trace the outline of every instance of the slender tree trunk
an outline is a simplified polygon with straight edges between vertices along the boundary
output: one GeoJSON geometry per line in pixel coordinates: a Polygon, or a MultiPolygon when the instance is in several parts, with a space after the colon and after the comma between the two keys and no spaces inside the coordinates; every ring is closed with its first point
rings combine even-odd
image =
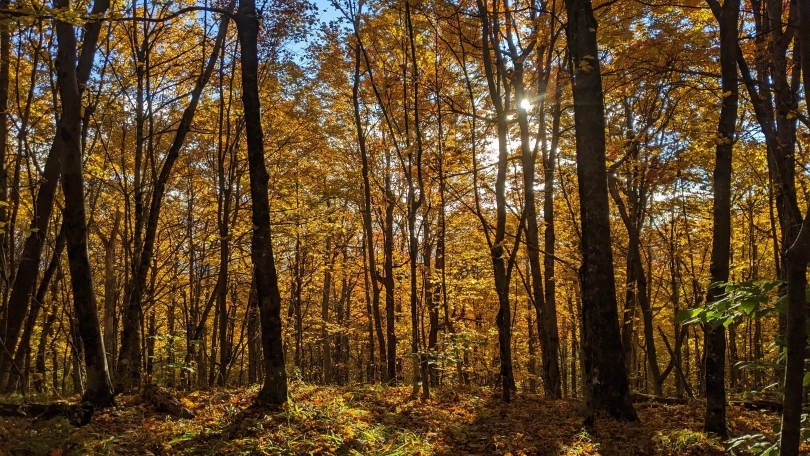
{"type": "MultiPolygon", "coordinates": [[[[56,315],[51,312],[46,318],[41,331],[39,341],[35,362],[35,372],[33,384],[35,391],[42,394],[45,390],[46,365],[45,361],[48,341],[54,323],[56,319],[56,315]]],[[[58,367],[54,364],[53,368],[54,370],[58,367]]]]}
{"type": "MultiPolygon", "coordinates": [[[[9,84],[11,44],[10,24],[1,24],[0,29],[0,201],[8,204],[8,174],[7,167],[8,145],[8,114],[9,84]]],[[[0,257],[5,258],[12,247],[8,234],[4,233],[0,238],[0,257]]],[[[6,227],[8,219],[7,205],[3,205],[0,209],[0,223],[6,227]]],[[[8,278],[11,265],[3,262],[2,266],[3,276],[8,278]]],[[[8,9],[11,4],[10,0],[0,0],[0,8],[8,9]]]]}
{"type": "MultiPolygon", "coordinates": [[[[515,383],[513,374],[512,355],[511,309],[509,305],[509,274],[513,263],[505,247],[507,209],[505,192],[508,154],[507,137],[508,133],[507,116],[509,109],[510,94],[508,88],[502,95],[496,76],[496,68],[500,70],[502,66],[498,52],[500,48],[498,40],[498,20],[491,21],[485,0],[477,0],[480,19],[482,23],[482,37],[484,66],[490,97],[495,107],[498,143],[498,161],[495,191],[496,207],[496,218],[495,235],[490,245],[490,250],[495,286],[499,304],[499,310],[496,317],[499,338],[500,376],[503,402],[510,402],[515,383]],[[493,32],[491,22],[496,27],[493,32]],[[494,53],[495,63],[491,60],[494,53]]],[[[512,253],[517,251],[517,241],[512,253]]]]}
{"type": "MultiPolygon", "coordinates": [[[[417,392],[420,373],[422,384],[422,394],[424,401],[430,397],[430,384],[428,376],[428,361],[425,353],[419,353],[418,309],[418,273],[417,275],[419,243],[416,224],[420,209],[424,202],[424,193],[422,175],[422,160],[423,150],[419,101],[419,68],[417,64],[414,33],[410,2],[406,0],[405,13],[410,49],[411,78],[413,89],[413,113],[416,153],[416,157],[413,156],[412,148],[408,149],[408,166],[405,170],[408,183],[408,223],[409,245],[410,285],[411,340],[411,346],[413,365],[414,396],[417,392]],[[413,175],[413,167],[414,163],[416,167],[416,180],[413,175]]],[[[407,111],[406,113],[406,131],[407,129],[407,111]]]]}
{"type": "Polygon", "coordinates": [[[549,382],[545,393],[558,398],[562,398],[559,348],[560,344],[557,317],[555,264],[556,244],[556,231],[554,201],[554,192],[557,150],[559,142],[561,110],[560,91],[559,86],[555,91],[554,104],[552,108],[552,136],[550,146],[544,159],[544,203],[543,214],[545,223],[544,244],[544,252],[545,311],[543,321],[538,321],[538,325],[542,325],[542,338],[546,339],[545,344],[548,348],[543,348],[543,367],[544,383],[549,382]],[[547,357],[546,352],[552,355],[547,357]]]}
{"type": "MultiPolygon", "coordinates": [[[[806,296],[808,259],[810,258],[810,218],[806,213],[795,241],[787,251],[784,262],[787,270],[787,288],[788,310],[787,335],[787,356],[784,391],[784,400],[780,444],[780,454],[784,456],[798,456],[801,439],[801,425],[804,400],[803,383],[807,342],[806,324],[807,314],[807,300],[806,296]]],[[[799,27],[798,38],[801,49],[801,63],[803,68],[810,69],[810,4],[806,1],[799,1],[799,27]]],[[[810,76],[803,70],[803,80],[805,87],[810,81],[810,76]]],[[[810,103],[810,96],[805,88],[805,101],[810,103]]]]}
{"type": "Polygon", "coordinates": [[[384,256],[384,276],[382,280],[385,291],[385,295],[387,354],[387,374],[386,379],[389,384],[395,384],[397,380],[397,355],[396,348],[397,342],[395,330],[396,314],[396,306],[394,293],[395,283],[393,268],[394,237],[393,228],[394,222],[395,196],[391,188],[391,180],[390,152],[386,151],[386,164],[384,180],[385,202],[385,218],[383,252],[384,256]]]}
{"type": "Polygon", "coordinates": [[[10,369],[10,377],[5,389],[7,393],[12,392],[15,385],[21,378],[23,361],[30,356],[31,349],[30,340],[34,331],[39,312],[43,306],[46,294],[51,281],[59,266],[61,259],[61,254],[64,249],[67,240],[61,227],[52,256],[48,266],[43,274],[31,306],[28,317],[14,360],[14,364],[10,369]]]}
{"type": "Polygon", "coordinates": [[[287,379],[282,339],[281,302],[274,259],[270,225],[268,193],[268,175],[265,162],[258,79],[258,45],[259,23],[254,0],[239,0],[239,8],[235,19],[237,24],[241,50],[243,105],[245,114],[252,209],[253,230],[251,251],[261,322],[265,373],[264,384],[257,398],[258,404],[276,406],[287,402],[287,379]]]}
{"type": "Polygon", "coordinates": [[[577,154],[577,174],[580,198],[580,213],[582,229],[582,265],[580,271],[582,286],[582,319],[584,368],[583,387],[585,392],[588,420],[592,421],[596,413],[604,412],[617,419],[635,421],[637,416],[631,401],[618,321],[610,232],[605,146],[605,118],[601,75],[596,30],[598,25],[593,15],[591,0],[566,0],[568,16],[567,38],[571,61],[571,72],[575,114],[577,154]]]}
{"type": "Polygon", "coordinates": [[[332,270],[334,266],[335,257],[332,252],[332,241],[331,237],[327,237],[326,244],[326,253],[327,259],[324,270],[323,289],[321,307],[321,347],[323,359],[323,384],[329,384],[333,381],[332,348],[332,338],[330,335],[329,326],[330,322],[329,307],[331,294],[332,270]]]}
{"type": "Polygon", "coordinates": [[[105,273],[104,306],[103,331],[105,348],[107,352],[108,366],[113,370],[117,345],[116,330],[116,282],[115,269],[116,247],[121,216],[120,211],[116,211],[112,230],[106,239],[103,243],[105,248],[105,273]]]}
{"type": "MultiPolygon", "coordinates": [[[[729,275],[731,228],[731,189],[732,153],[737,119],[738,97],[737,58],[738,25],[740,4],[739,0],[727,0],[723,5],[719,19],[720,27],[721,86],[723,94],[722,104],[718,126],[714,179],[713,235],[710,272],[712,282],[727,282],[729,275]]],[[[707,325],[705,329],[705,382],[707,405],[704,429],[725,438],[728,434],[726,426],[725,354],[726,348],[726,338],[725,327],[721,325],[714,327],[707,325]]],[[[710,288],[707,293],[707,304],[718,300],[723,292],[718,288],[710,288]]]]}
{"type": "Polygon", "coordinates": [[[354,47],[355,59],[352,93],[353,109],[356,133],[361,156],[364,200],[363,218],[366,258],[368,262],[368,268],[372,290],[371,303],[379,347],[380,359],[380,371],[389,383],[395,379],[395,369],[393,377],[388,358],[385,336],[382,326],[382,318],[380,308],[381,278],[377,269],[374,245],[374,233],[372,224],[371,193],[369,157],[360,108],[360,78],[361,58],[363,53],[362,44],[359,33],[361,7],[353,19],[353,28],[356,42],[354,47]]]}
{"type": "MultiPolygon", "coordinates": [[[[618,209],[629,237],[627,275],[627,301],[625,308],[624,325],[628,326],[628,319],[632,318],[633,311],[628,311],[628,307],[637,300],[643,316],[646,353],[653,391],[656,396],[662,396],[661,374],[658,363],[654,337],[653,317],[648,295],[646,274],[641,256],[640,231],[642,224],[642,211],[643,199],[635,190],[628,192],[631,207],[626,206],[619,193],[617,180],[614,173],[618,163],[612,166],[608,174],[609,191],[618,209]]],[[[626,357],[631,344],[625,337],[629,336],[626,332],[622,334],[623,349],[626,357]]],[[[638,155],[638,143],[634,141],[629,152],[634,161],[638,155]]],[[[627,329],[632,329],[632,322],[627,329]]],[[[634,175],[639,172],[634,169],[634,175]]]]}
{"type": "MultiPolygon", "coordinates": [[[[65,205],[63,212],[63,225],[67,243],[67,249],[76,317],[78,321],[78,329],[84,344],[84,359],[87,371],[87,388],[83,398],[99,407],[106,407],[113,403],[113,395],[99,319],[87,244],[88,233],[85,211],[85,198],[81,143],[81,98],[76,71],[76,40],[73,25],[56,20],[56,28],[58,39],[58,81],[62,104],[62,113],[58,134],[64,142],[62,180],[65,205]]],[[[58,0],[58,7],[69,7],[69,0],[58,0]]]]}
{"type": "Polygon", "coordinates": [[[258,303],[258,297],[256,291],[255,279],[252,279],[251,288],[248,300],[248,362],[248,384],[254,384],[261,380],[260,376],[261,354],[261,333],[258,303]]]}

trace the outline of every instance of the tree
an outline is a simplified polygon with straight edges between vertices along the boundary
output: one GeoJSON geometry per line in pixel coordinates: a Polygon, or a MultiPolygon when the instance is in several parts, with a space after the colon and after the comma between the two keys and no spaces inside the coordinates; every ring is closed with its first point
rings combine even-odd
{"type": "Polygon", "coordinates": [[[253,228],[251,254],[260,316],[265,375],[263,385],[257,400],[260,405],[279,406],[287,401],[287,376],[282,342],[281,303],[272,245],[267,184],[268,178],[265,162],[258,75],[258,49],[259,19],[254,0],[240,0],[235,20],[237,26],[241,48],[242,87],[250,177],[253,228]]]}
{"type": "MultiPolygon", "coordinates": [[[[81,140],[81,95],[76,68],[77,55],[74,25],[58,20],[55,25],[58,37],[58,80],[62,111],[58,133],[64,142],[63,157],[62,184],[65,201],[63,213],[63,224],[66,240],[77,325],[84,347],[84,357],[87,373],[87,386],[83,399],[98,407],[105,407],[113,404],[114,397],[100,323],[87,245],[88,231],[85,212],[85,198],[81,140]]],[[[56,8],[70,8],[70,0],[57,0],[56,8]]]]}
{"type": "MultiPolygon", "coordinates": [[[[718,126],[713,188],[714,195],[712,252],[711,269],[712,282],[724,282],[728,280],[729,274],[731,231],[731,189],[732,155],[737,118],[738,96],[737,66],[739,2],[733,0],[724,2],[719,18],[722,86],[722,104],[718,126]]],[[[726,394],[725,389],[725,360],[726,340],[725,327],[721,325],[706,328],[705,352],[706,356],[706,386],[707,406],[705,424],[705,430],[726,438],[728,434],[726,426],[725,409],[726,394]]],[[[707,294],[707,302],[716,301],[721,295],[720,288],[710,288],[707,294]]]]}
{"type": "Polygon", "coordinates": [[[567,0],[568,24],[567,30],[568,46],[571,58],[571,78],[574,101],[577,156],[577,176],[579,188],[582,235],[582,265],[580,269],[582,292],[582,320],[584,367],[584,382],[588,419],[592,421],[596,413],[605,412],[617,419],[634,421],[638,419],[631,401],[619,330],[610,234],[607,180],[605,161],[605,120],[601,73],[597,42],[597,25],[590,0],[567,0]]]}

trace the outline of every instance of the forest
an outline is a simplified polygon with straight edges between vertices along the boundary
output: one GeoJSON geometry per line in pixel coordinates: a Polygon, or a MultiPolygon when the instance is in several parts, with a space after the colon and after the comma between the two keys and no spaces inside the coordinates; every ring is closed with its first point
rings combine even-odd
{"type": "Polygon", "coordinates": [[[757,454],[793,456],[810,452],[808,319],[810,243],[810,91],[810,0],[454,0],[0,0],[0,454],[513,454],[757,454]]]}

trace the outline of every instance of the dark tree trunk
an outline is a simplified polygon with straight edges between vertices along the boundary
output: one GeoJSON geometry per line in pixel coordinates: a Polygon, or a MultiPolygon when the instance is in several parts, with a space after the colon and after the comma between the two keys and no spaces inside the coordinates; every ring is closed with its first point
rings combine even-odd
{"type": "MultiPolygon", "coordinates": [[[[49,314],[45,319],[40,336],[35,362],[35,372],[33,384],[34,390],[42,394],[45,390],[46,365],[45,361],[48,341],[53,325],[56,320],[56,314],[49,314]]],[[[54,363],[53,370],[57,369],[57,367],[54,363]]]]}
{"type": "Polygon", "coordinates": [[[322,379],[324,384],[328,384],[333,381],[332,346],[332,338],[328,327],[330,322],[329,309],[330,305],[332,274],[332,270],[334,266],[335,258],[332,252],[332,240],[329,236],[326,241],[326,255],[327,259],[325,263],[321,309],[321,336],[322,366],[323,374],[322,379]]]}
{"type": "Polygon", "coordinates": [[[425,273],[423,286],[425,290],[425,303],[428,310],[429,320],[429,331],[427,341],[426,351],[428,356],[423,361],[426,365],[427,374],[422,382],[427,381],[433,386],[438,386],[439,375],[435,362],[438,349],[439,317],[439,310],[438,301],[440,298],[441,284],[431,266],[432,254],[432,246],[430,240],[430,224],[425,222],[425,244],[424,263],[425,273]]]}
{"type": "Polygon", "coordinates": [[[13,391],[16,383],[21,380],[22,369],[23,361],[30,357],[31,349],[30,341],[35,327],[39,312],[42,308],[49,285],[59,265],[61,254],[64,249],[66,241],[64,231],[60,228],[52,256],[48,266],[44,272],[31,306],[24,330],[14,359],[14,364],[10,372],[10,377],[5,389],[7,393],[13,391]]]}
{"type": "Polygon", "coordinates": [[[267,182],[269,178],[265,162],[258,79],[258,42],[259,23],[254,0],[240,0],[236,20],[241,49],[242,83],[249,165],[253,231],[251,251],[261,322],[265,374],[264,383],[256,401],[263,405],[277,406],[287,402],[287,379],[282,338],[281,303],[272,245],[267,182]]]}
{"type": "MultiPolygon", "coordinates": [[[[422,161],[423,149],[420,119],[419,94],[419,71],[415,48],[414,29],[411,14],[410,2],[406,0],[405,9],[405,15],[410,47],[411,80],[413,88],[413,121],[415,137],[416,156],[414,158],[412,147],[408,149],[408,166],[404,169],[408,186],[408,207],[407,214],[408,218],[410,282],[411,345],[413,364],[413,396],[417,394],[421,374],[423,400],[427,400],[430,395],[430,383],[428,377],[428,361],[425,353],[419,354],[418,307],[418,276],[417,272],[419,244],[417,233],[417,220],[420,208],[424,202],[424,194],[422,172],[422,161]],[[416,165],[416,179],[414,179],[413,166],[416,165]]],[[[406,109],[406,136],[408,127],[408,118],[406,109]]],[[[406,76],[403,81],[409,81],[406,76]]],[[[404,70],[407,74],[407,65],[404,70]]]]}
{"type": "Polygon", "coordinates": [[[635,421],[637,417],[631,400],[619,329],[611,246],[605,148],[605,120],[602,85],[596,30],[598,25],[594,17],[591,0],[566,0],[568,16],[567,37],[572,66],[571,71],[574,102],[577,152],[577,174],[579,186],[582,233],[582,265],[580,271],[582,284],[583,384],[586,398],[588,420],[593,420],[595,413],[604,412],[617,419],[635,421]]]}
{"type": "Polygon", "coordinates": [[[544,382],[550,383],[545,392],[553,397],[562,397],[559,349],[560,344],[557,317],[555,264],[556,244],[556,234],[554,200],[554,192],[557,148],[559,143],[561,110],[559,87],[555,91],[555,100],[552,110],[552,136],[550,146],[547,154],[544,158],[544,203],[543,214],[545,223],[544,248],[545,311],[543,321],[538,321],[538,325],[542,325],[541,341],[545,339],[545,344],[548,348],[543,348],[543,368],[544,382]],[[554,355],[547,358],[546,351],[554,355]]]}
{"type": "Polygon", "coordinates": [[[254,384],[261,380],[260,374],[261,358],[261,333],[258,303],[258,298],[256,291],[255,279],[252,279],[251,288],[248,300],[248,308],[247,312],[248,326],[248,338],[247,342],[248,346],[248,384],[254,384]]]}
{"type": "MultiPolygon", "coordinates": [[[[641,240],[640,233],[643,223],[643,216],[645,201],[644,193],[637,190],[634,184],[628,184],[633,188],[626,192],[630,203],[625,204],[619,193],[617,180],[614,172],[622,162],[618,162],[610,168],[608,175],[609,191],[618,209],[629,238],[628,251],[626,304],[623,324],[627,329],[628,319],[632,319],[634,304],[637,299],[642,312],[647,362],[655,396],[662,396],[662,382],[654,338],[653,316],[648,295],[646,274],[641,255],[641,240]]],[[[632,164],[637,162],[640,144],[633,139],[628,152],[632,164]]],[[[622,335],[623,350],[626,357],[631,344],[628,331],[624,331],[622,335]]],[[[632,175],[636,176],[641,172],[633,165],[632,175]]],[[[632,320],[629,323],[629,329],[632,329],[632,320]]]]}
{"type": "MultiPolygon", "coordinates": [[[[8,107],[9,91],[10,57],[11,43],[10,24],[1,24],[0,29],[0,201],[7,203],[8,195],[8,173],[6,164],[8,153],[8,107]]],[[[12,247],[8,234],[4,233],[0,238],[0,253],[4,259],[12,247]]],[[[5,227],[8,220],[7,206],[3,205],[0,209],[0,222],[5,227]]],[[[10,0],[0,0],[0,8],[8,9],[10,5],[10,0]]],[[[4,274],[8,278],[10,264],[3,262],[2,267],[4,274]]]]}
{"type": "MultiPolygon", "coordinates": [[[[87,243],[88,233],[85,211],[85,196],[81,141],[81,98],[75,63],[77,59],[75,30],[71,24],[56,20],[56,30],[58,38],[58,82],[62,105],[62,114],[57,132],[64,144],[63,154],[62,187],[64,195],[63,225],[67,243],[67,250],[75,311],[75,316],[78,320],[78,329],[84,344],[84,359],[87,372],[87,388],[83,399],[98,407],[110,406],[114,399],[101,330],[87,243]]],[[[69,7],[69,0],[57,0],[55,7],[69,7]]]]}
{"type": "MultiPolygon", "coordinates": [[[[497,13],[494,21],[490,16],[485,0],[478,0],[477,5],[482,27],[482,40],[484,67],[490,98],[495,108],[498,143],[498,161],[495,191],[496,207],[496,215],[495,236],[489,244],[496,292],[498,296],[499,310],[496,316],[496,323],[498,330],[500,369],[499,376],[502,389],[502,398],[506,403],[511,401],[511,392],[515,387],[512,362],[512,354],[511,309],[509,305],[509,288],[511,268],[515,255],[510,256],[505,247],[507,210],[505,193],[508,155],[508,121],[509,103],[511,95],[507,84],[503,94],[498,84],[500,79],[495,73],[502,70],[503,65],[498,53],[500,48],[497,13]]],[[[485,232],[488,226],[479,210],[478,216],[482,219],[485,232]]],[[[517,252],[518,238],[512,252],[517,252]]],[[[519,225],[518,234],[522,230],[519,225]]]]}
{"type": "Polygon", "coordinates": [[[382,280],[385,291],[387,354],[387,370],[386,381],[391,384],[397,383],[397,363],[395,323],[396,319],[396,308],[394,292],[395,283],[393,262],[394,236],[393,230],[394,210],[396,202],[394,194],[391,188],[391,176],[390,153],[386,152],[386,167],[384,180],[385,192],[385,218],[383,251],[384,257],[384,276],[382,280]]]}
{"type": "MultiPolygon", "coordinates": [[[[713,212],[713,232],[710,274],[712,283],[727,282],[729,275],[731,232],[731,182],[733,145],[738,114],[738,84],[737,71],[739,0],[728,0],[723,4],[719,19],[720,28],[721,86],[723,96],[718,127],[713,188],[714,207],[713,212]]],[[[725,364],[726,338],[725,327],[721,325],[714,327],[707,325],[705,329],[705,384],[707,404],[704,430],[727,438],[726,417],[725,364]]],[[[721,288],[710,288],[707,293],[707,303],[718,300],[723,293],[721,288]]]]}
{"type": "MultiPolygon", "coordinates": [[[[801,425],[804,400],[803,382],[807,342],[806,323],[807,302],[806,295],[807,279],[806,275],[810,250],[810,218],[806,214],[793,246],[789,248],[785,257],[787,276],[788,321],[787,326],[787,356],[784,391],[784,398],[780,445],[780,454],[786,456],[798,456],[801,440],[801,425]]],[[[801,63],[804,69],[810,68],[810,2],[799,1],[799,28],[798,37],[801,50],[801,63]]],[[[807,71],[802,71],[805,88],[810,81],[807,71]]],[[[805,89],[805,102],[810,102],[810,97],[805,89]]]]}
{"type": "Polygon", "coordinates": [[[387,369],[389,365],[385,337],[382,326],[382,318],[380,308],[381,278],[377,269],[374,245],[374,233],[372,224],[371,205],[371,193],[369,157],[360,109],[360,79],[361,57],[363,53],[362,43],[359,32],[361,6],[353,19],[353,28],[356,42],[354,47],[355,59],[353,78],[352,96],[355,127],[361,156],[364,198],[363,221],[366,256],[372,291],[371,302],[374,324],[376,330],[380,356],[380,371],[388,382],[393,381],[394,377],[389,377],[391,370],[387,369]],[[383,373],[383,367],[387,368],[383,373]]]}
{"type": "Polygon", "coordinates": [[[116,211],[112,230],[106,239],[101,239],[105,249],[105,272],[104,305],[103,331],[105,348],[107,351],[108,365],[111,370],[113,370],[117,345],[116,328],[116,286],[115,265],[116,247],[121,216],[120,212],[116,211]]]}

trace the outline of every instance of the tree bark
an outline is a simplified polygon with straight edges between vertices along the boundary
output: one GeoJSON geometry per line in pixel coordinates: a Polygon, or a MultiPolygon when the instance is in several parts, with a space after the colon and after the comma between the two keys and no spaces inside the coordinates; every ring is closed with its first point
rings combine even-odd
{"type": "MultiPolygon", "coordinates": [[[[67,250],[75,311],[79,331],[84,344],[84,357],[87,373],[87,387],[83,398],[97,407],[105,407],[111,405],[114,399],[101,330],[87,245],[88,231],[85,212],[85,198],[81,138],[81,97],[75,63],[77,59],[75,30],[72,25],[61,21],[55,21],[58,40],[58,82],[62,106],[62,115],[57,133],[64,143],[63,155],[62,188],[64,195],[63,225],[67,243],[67,250]]],[[[69,0],[56,0],[55,7],[70,7],[69,0]]]]}
{"type": "Polygon", "coordinates": [[[35,296],[33,300],[22,336],[14,358],[13,365],[9,370],[10,374],[9,380],[6,385],[6,392],[11,393],[15,387],[15,384],[22,379],[22,366],[25,359],[30,356],[31,350],[31,346],[30,342],[41,307],[42,308],[49,285],[58,267],[61,260],[61,254],[64,249],[66,241],[64,232],[60,227],[60,232],[56,240],[56,244],[50,261],[41,279],[35,296]]]}
{"type": "Polygon", "coordinates": [[[334,266],[335,258],[332,252],[332,240],[329,236],[326,241],[326,255],[327,259],[325,263],[323,285],[321,308],[321,341],[322,359],[323,363],[322,367],[323,373],[322,379],[324,384],[329,384],[333,381],[332,348],[332,338],[328,327],[330,322],[329,312],[332,280],[332,270],[334,266]]]}
{"type": "Polygon", "coordinates": [[[359,6],[357,13],[352,19],[355,38],[356,42],[354,47],[355,63],[353,76],[352,97],[355,126],[361,158],[362,168],[364,206],[362,211],[366,254],[372,291],[371,304],[379,348],[380,358],[380,373],[384,374],[386,381],[393,381],[396,373],[392,377],[389,367],[385,337],[382,327],[382,318],[380,309],[381,279],[377,268],[374,245],[374,235],[371,211],[371,186],[369,176],[370,169],[369,162],[369,156],[360,108],[360,79],[361,57],[363,53],[362,43],[359,32],[361,6],[359,6]]]}
{"type": "Polygon", "coordinates": [[[583,387],[585,392],[588,421],[592,421],[596,413],[604,412],[617,419],[634,421],[638,419],[631,400],[619,329],[611,246],[605,148],[605,119],[601,73],[596,33],[597,25],[590,0],[566,0],[568,16],[567,34],[571,63],[571,73],[574,102],[577,154],[577,175],[579,188],[583,262],[580,271],[582,285],[583,387]]]}
{"type": "MultiPolygon", "coordinates": [[[[787,335],[787,355],[784,390],[784,397],[780,444],[780,454],[786,456],[798,456],[801,439],[801,425],[804,400],[803,382],[807,341],[806,323],[807,317],[807,300],[806,296],[808,259],[810,258],[810,219],[806,213],[795,241],[785,254],[785,264],[787,272],[787,296],[788,302],[787,335]]],[[[799,1],[799,26],[798,38],[801,49],[801,64],[804,69],[810,69],[810,4],[806,1],[799,1]]],[[[802,71],[805,88],[810,82],[807,71],[802,71]]],[[[805,101],[810,103],[810,96],[805,89],[805,101]]]]}
{"type": "Polygon", "coordinates": [[[261,322],[265,375],[263,386],[257,398],[259,405],[278,406],[287,401],[287,378],[282,338],[281,301],[274,259],[270,225],[268,193],[268,175],[265,162],[258,79],[258,45],[259,21],[254,0],[239,0],[239,8],[235,17],[241,48],[242,84],[249,166],[253,229],[251,251],[261,322]]]}
{"type": "MultiPolygon", "coordinates": [[[[722,104],[718,126],[713,188],[714,207],[713,212],[713,234],[710,272],[712,283],[727,281],[729,276],[731,229],[731,182],[733,145],[738,114],[737,41],[740,0],[727,0],[723,5],[719,18],[720,32],[720,52],[722,104]]],[[[713,327],[708,324],[705,328],[705,384],[707,403],[704,430],[726,438],[728,434],[726,423],[725,361],[726,341],[725,327],[721,325],[713,327]]],[[[707,304],[720,299],[723,290],[713,287],[707,291],[707,304]]]]}

